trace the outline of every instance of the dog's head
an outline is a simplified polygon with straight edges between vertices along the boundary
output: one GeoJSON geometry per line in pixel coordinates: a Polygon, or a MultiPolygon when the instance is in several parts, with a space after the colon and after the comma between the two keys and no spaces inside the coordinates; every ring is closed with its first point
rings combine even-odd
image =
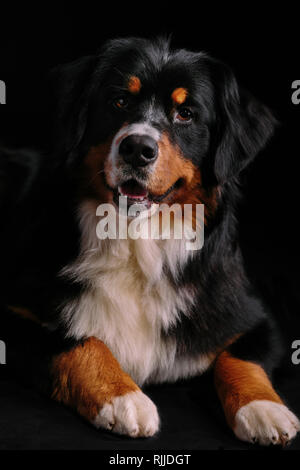
{"type": "Polygon", "coordinates": [[[235,178],[264,146],[273,131],[275,121],[267,108],[241,89],[229,67],[205,54],[171,49],[168,41],[164,39],[150,40],[132,38],[112,40],[105,44],[98,56],[87,57],[66,66],[58,67],[54,74],[59,78],[56,86],[60,93],[58,119],[58,139],[61,151],[67,156],[68,166],[76,170],[84,184],[84,192],[106,202],[116,201],[119,194],[127,196],[129,203],[143,202],[148,208],[153,203],[186,203],[203,202],[212,208],[216,202],[216,195],[225,183],[235,178]]]}

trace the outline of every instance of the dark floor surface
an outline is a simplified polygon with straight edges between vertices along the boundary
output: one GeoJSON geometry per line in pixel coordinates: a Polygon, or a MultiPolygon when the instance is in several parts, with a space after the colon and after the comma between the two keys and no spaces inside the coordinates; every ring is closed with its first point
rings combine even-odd
{"type": "MultiPolygon", "coordinates": [[[[251,445],[238,441],[226,425],[219,403],[212,386],[211,375],[175,384],[148,387],[147,391],[158,407],[162,422],[161,432],[157,436],[147,439],[132,439],[118,436],[110,433],[95,429],[69,410],[55,403],[40,395],[31,389],[21,385],[11,377],[9,373],[2,372],[0,382],[0,450],[13,450],[34,449],[97,450],[216,450],[220,449],[243,450],[251,449],[258,450],[257,446],[251,445]]],[[[279,375],[277,382],[277,388],[295,413],[300,416],[299,386],[300,382],[300,366],[294,366],[279,375]]],[[[300,449],[300,438],[297,438],[291,445],[286,448],[291,450],[300,449]]],[[[9,366],[1,365],[1,369],[9,366]]]]}

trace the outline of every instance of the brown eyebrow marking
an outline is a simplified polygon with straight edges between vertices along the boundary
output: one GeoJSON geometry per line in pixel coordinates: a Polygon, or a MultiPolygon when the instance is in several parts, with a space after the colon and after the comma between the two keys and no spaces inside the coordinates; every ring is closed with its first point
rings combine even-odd
{"type": "Polygon", "coordinates": [[[181,88],[177,88],[172,92],[171,97],[173,101],[177,104],[183,104],[186,99],[188,95],[188,92],[186,88],[185,88],[179,87],[181,88]]]}
{"type": "Polygon", "coordinates": [[[128,81],[128,85],[127,86],[130,93],[135,94],[139,93],[140,90],[142,85],[141,86],[141,82],[139,78],[135,76],[131,76],[128,81]]]}

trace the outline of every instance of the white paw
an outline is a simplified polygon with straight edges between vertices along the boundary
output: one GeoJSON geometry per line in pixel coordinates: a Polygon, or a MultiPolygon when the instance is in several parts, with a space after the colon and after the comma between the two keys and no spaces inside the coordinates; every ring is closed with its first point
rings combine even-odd
{"type": "Polygon", "coordinates": [[[294,438],[300,429],[300,423],[297,417],[284,405],[266,400],[255,400],[240,408],[236,414],[235,419],[235,425],[234,432],[239,439],[250,442],[257,443],[261,445],[278,444],[284,445],[294,438]]]}
{"type": "Polygon", "coordinates": [[[95,419],[93,423],[97,428],[102,427],[111,430],[116,433],[128,435],[132,437],[148,437],[153,435],[159,430],[159,418],[156,406],[154,404],[145,394],[138,390],[138,391],[128,393],[125,395],[113,398],[111,402],[104,405],[95,419]]]}

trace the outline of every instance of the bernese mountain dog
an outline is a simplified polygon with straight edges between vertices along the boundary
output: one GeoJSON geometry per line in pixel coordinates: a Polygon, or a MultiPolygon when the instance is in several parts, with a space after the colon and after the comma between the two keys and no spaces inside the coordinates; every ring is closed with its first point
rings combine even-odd
{"type": "MultiPolygon", "coordinates": [[[[74,409],[95,426],[133,437],[148,437],[158,432],[160,424],[157,408],[141,389],[143,385],[189,378],[211,370],[227,422],[239,439],[264,445],[285,444],[295,437],[300,428],[298,420],[274,389],[270,378],[281,357],[281,340],[275,321],[257,296],[245,273],[238,237],[236,207],[240,200],[240,174],[263,148],[273,133],[276,121],[271,112],[241,87],[228,66],[204,53],[172,49],[168,39],[125,38],[107,41],[98,54],[55,68],[51,75],[53,98],[56,105],[52,153],[2,150],[0,166],[1,254],[1,339],[7,340],[8,356],[14,338],[19,369],[30,370],[35,383],[54,399],[74,409]],[[136,215],[148,223],[157,208],[192,205],[191,227],[197,232],[196,206],[204,207],[204,217],[199,225],[205,241],[199,249],[187,249],[187,234],[174,238],[174,223],[184,215],[175,211],[171,220],[170,237],[163,237],[163,223],[154,237],[98,236],[99,223],[110,206],[120,215],[120,198],[124,198],[129,208],[142,207],[136,215]]],[[[122,213],[122,222],[127,228],[135,218],[122,213]]]]}

